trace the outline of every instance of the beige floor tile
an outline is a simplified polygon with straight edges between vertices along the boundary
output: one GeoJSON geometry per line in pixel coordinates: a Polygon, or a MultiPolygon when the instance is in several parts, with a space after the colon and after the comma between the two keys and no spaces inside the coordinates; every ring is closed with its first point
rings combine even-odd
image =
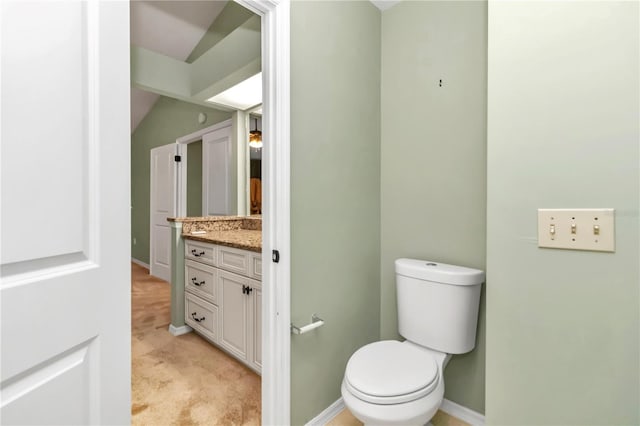
{"type": "MultiPolygon", "coordinates": [[[[470,426],[469,424],[445,413],[439,410],[431,420],[432,426],[470,426]]],[[[327,426],[360,426],[364,424],[357,419],[345,408],[342,412],[331,421],[327,426]]]]}

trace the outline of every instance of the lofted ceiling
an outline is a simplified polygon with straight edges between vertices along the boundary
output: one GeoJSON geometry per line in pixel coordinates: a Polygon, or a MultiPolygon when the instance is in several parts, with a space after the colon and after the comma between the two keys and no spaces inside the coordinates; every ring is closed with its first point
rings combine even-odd
{"type": "MultiPolygon", "coordinates": [[[[130,30],[131,44],[140,47],[183,61],[187,58],[227,3],[227,0],[200,1],[180,0],[161,1],[130,1],[130,30]]],[[[131,133],[135,129],[157,101],[159,95],[131,87],[131,133]]]]}
{"type": "MultiPolygon", "coordinates": [[[[134,0],[130,2],[130,44],[181,61],[185,61],[226,5],[229,0],[171,0],[149,1],[134,0]]],[[[152,108],[160,95],[131,86],[131,129],[132,133],[152,108]]],[[[369,0],[383,12],[396,4],[401,0],[369,0]]]]}

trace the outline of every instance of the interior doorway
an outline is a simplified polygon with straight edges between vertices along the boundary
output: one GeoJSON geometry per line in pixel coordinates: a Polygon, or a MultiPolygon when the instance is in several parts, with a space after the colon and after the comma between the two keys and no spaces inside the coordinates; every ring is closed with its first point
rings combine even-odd
{"type": "MultiPolygon", "coordinates": [[[[277,250],[280,255],[279,263],[263,262],[263,280],[265,288],[263,295],[263,334],[264,350],[262,392],[262,422],[267,423],[288,423],[289,415],[289,236],[288,166],[289,133],[288,80],[288,22],[289,6],[288,1],[276,2],[245,0],[237,2],[259,15],[261,22],[263,69],[263,122],[266,147],[262,161],[262,203],[261,210],[263,214],[263,258],[270,259],[272,250],[277,250]]],[[[250,192],[244,197],[246,209],[250,203],[250,192]]]]}

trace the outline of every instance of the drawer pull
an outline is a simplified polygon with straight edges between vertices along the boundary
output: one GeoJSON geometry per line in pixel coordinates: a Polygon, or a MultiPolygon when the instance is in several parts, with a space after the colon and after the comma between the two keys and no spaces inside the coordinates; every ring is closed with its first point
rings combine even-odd
{"type": "Polygon", "coordinates": [[[195,312],[194,311],[191,315],[193,320],[194,319],[197,322],[201,322],[205,320],[205,317],[203,316],[200,318],[198,318],[196,317],[197,313],[195,312]]]}
{"type": "Polygon", "coordinates": [[[205,253],[205,251],[201,251],[199,254],[196,249],[192,249],[191,252],[194,257],[199,257],[204,255],[205,253]]]}
{"type": "Polygon", "coordinates": [[[253,290],[254,289],[248,286],[243,285],[243,291],[242,289],[243,294],[245,294],[249,295],[253,290]]]}
{"type": "Polygon", "coordinates": [[[194,284],[196,286],[201,286],[205,284],[205,282],[204,280],[198,283],[196,277],[192,277],[192,284],[194,284]]]}

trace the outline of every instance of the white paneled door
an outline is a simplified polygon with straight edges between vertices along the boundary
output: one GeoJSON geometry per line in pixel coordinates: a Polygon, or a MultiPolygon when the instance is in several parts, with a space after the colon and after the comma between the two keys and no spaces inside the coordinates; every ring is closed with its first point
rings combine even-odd
{"type": "Polygon", "coordinates": [[[167,217],[176,217],[176,188],[177,170],[175,157],[180,146],[176,144],[168,144],[151,150],[150,159],[150,253],[150,274],[166,281],[171,281],[171,230],[167,217]]]}
{"type": "Polygon", "coordinates": [[[203,196],[202,200],[203,212],[203,216],[230,215],[236,213],[232,204],[232,193],[235,198],[235,189],[232,179],[232,170],[235,170],[232,164],[232,148],[231,125],[203,135],[203,196]]]}
{"type": "Polygon", "coordinates": [[[129,2],[93,1],[1,1],[0,6],[1,54],[0,58],[1,196],[0,296],[1,316],[0,424],[11,425],[130,424],[130,223],[129,2]]]}

